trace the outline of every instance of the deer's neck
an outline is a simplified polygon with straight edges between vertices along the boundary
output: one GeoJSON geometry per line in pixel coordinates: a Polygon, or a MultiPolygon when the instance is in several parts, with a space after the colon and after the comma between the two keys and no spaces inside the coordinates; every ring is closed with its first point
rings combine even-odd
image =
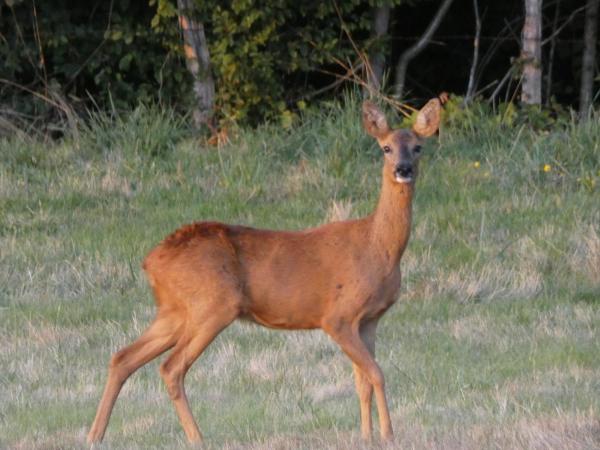
{"type": "Polygon", "coordinates": [[[370,235],[372,248],[383,258],[390,269],[397,266],[408,242],[410,234],[412,211],[412,201],[414,188],[414,184],[399,184],[392,179],[390,170],[384,167],[382,178],[382,188],[377,206],[371,218],[371,226],[370,235]]]}

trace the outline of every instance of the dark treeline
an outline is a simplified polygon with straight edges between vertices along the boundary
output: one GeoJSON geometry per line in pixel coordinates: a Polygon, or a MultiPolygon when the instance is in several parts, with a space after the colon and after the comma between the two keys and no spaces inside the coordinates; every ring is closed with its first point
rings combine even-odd
{"type": "Polygon", "coordinates": [[[591,99],[597,101],[598,65],[593,57],[591,69],[584,56],[585,47],[596,49],[597,35],[590,34],[585,22],[598,24],[597,0],[418,0],[318,2],[236,0],[230,1],[155,0],[141,1],[5,0],[0,7],[0,114],[1,124],[48,123],[68,110],[78,113],[92,109],[127,109],[141,102],[158,102],[184,111],[201,108],[200,121],[216,120],[255,124],[265,119],[285,119],[297,111],[338,95],[352,83],[406,101],[420,101],[444,90],[462,96],[468,94],[493,102],[520,102],[526,64],[541,71],[541,107],[579,107],[584,95],[582,72],[591,72],[591,99]],[[541,61],[523,57],[523,36],[526,6],[538,2],[541,9],[541,61]],[[423,34],[437,18],[429,40],[423,34]],[[475,38],[479,43],[476,62],[473,66],[475,38]],[[401,77],[403,56],[407,75],[401,77]],[[476,16],[481,24],[477,34],[476,16]]]}
{"type": "MultiPolygon", "coordinates": [[[[581,72],[584,30],[584,0],[567,1],[543,0],[542,41],[547,40],[542,47],[542,60],[544,80],[543,93],[543,102],[557,101],[562,104],[577,107],[581,72]],[[552,40],[554,41],[554,53],[551,58],[552,40]],[[548,92],[545,84],[549,80],[551,84],[548,92]],[[557,7],[558,18],[554,24],[557,7]],[[550,39],[557,30],[556,37],[550,39]]],[[[409,86],[417,96],[427,97],[429,89],[443,88],[456,93],[465,93],[473,51],[473,38],[475,27],[473,8],[473,0],[455,0],[428,48],[411,63],[409,86]]],[[[478,85],[480,89],[502,79],[513,64],[518,64],[524,9],[522,0],[509,0],[497,1],[479,0],[479,6],[482,23],[480,43],[480,63],[477,68],[478,85]]],[[[399,7],[393,35],[398,41],[393,48],[398,50],[392,52],[392,62],[405,44],[403,40],[413,38],[423,30],[434,11],[436,2],[426,2],[421,8],[399,7]]],[[[501,99],[512,98],[517,88],[518,76],[514,76],[513,84],[501,92],[501,99]]],[[[497,85],[493,85],[483,93],[489,96],[497,85]]]]}

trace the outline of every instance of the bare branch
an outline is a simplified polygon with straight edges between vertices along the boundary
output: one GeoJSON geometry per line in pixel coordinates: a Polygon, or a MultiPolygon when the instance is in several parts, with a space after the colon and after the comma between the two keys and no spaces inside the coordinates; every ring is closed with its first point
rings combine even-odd
{"type": "Polygon", "coordinates": [[[588,117],[592,103],[593,86],[596,55],[597,35],[597,22],[600,0],[587,0],[584,35],[584,49],[582,65],[582,69],[580,93],[579,112],[580,118],[585,119],[588,117]]]}
{"type": "Polygon", "coordinates": [[[417,42],[403,53],[400,58],[396,68],[395,89],[395,93],[398,98],[401,98],[403,93],[408,63],[424,49],[427,45],[443,19],[453,0],[444,0],[425,31],[417,42]]]}
{"type": "Polygon", "coordinates": [[[512,64],[509,69],[501,80],[498,84],[496,88],[491,95],[488,102],[493,103],[495,99],[495,98],[500,92],[500,91],[504,85],[510,78],[513,74],[515,70],[515,68],[512,64]]]}
{"type": "Polygon", "coordinates": [[[563,23],[560,27],[554,30],[552,35],[542,41],[541,45],[543,46],[549,42],[554,40],[554,39],[576,16],[578,14],[584,10],[586,6],[582,6],[582,7],[575,9],[563,23]]]}
{"type": "Polygon", "coordinates": [[[468,85],[466,94],[465,99],[465,105],[472,101],[476,87],[475,79],[475,75],[479,57],[480,38],[481,32],[481,21],[480,17],[478,4],[478,0],[473,0],[474,11],[475,17],[475,36],[473,46],[473,58],[470,70],[468,85]]]}
{"type": "Polygon", "coordinates": [[[549,54],[549,59],[547,72],[546,85],[546,91],[545,96],[547,106],[550,102],[552,86],[553,70],[554,57],[556,44],[556,40],[555,38],[558,34],[558,22],[560,10],[560,1],[562,0],[557,0],[557,3],[555,9],[553,21],[553,30],[552,34],[549,39],[551,43],[549,54]]]}

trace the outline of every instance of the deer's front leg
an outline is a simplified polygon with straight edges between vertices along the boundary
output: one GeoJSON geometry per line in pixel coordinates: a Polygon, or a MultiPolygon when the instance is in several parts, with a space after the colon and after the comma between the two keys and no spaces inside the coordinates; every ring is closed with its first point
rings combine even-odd
{"type": "Polygon", "coordinates": [[[349,323],[342,322],[335,319],[329,322],[324,323],[323,328],[349,357],[371,384],[375,394],[380,426],[381,439],[388,441],[393,438],[393,434],[390,416],[385,395],[384,378],[383,374],[366,344],[362,339],[359,330],[354,327],[349,323]]]}

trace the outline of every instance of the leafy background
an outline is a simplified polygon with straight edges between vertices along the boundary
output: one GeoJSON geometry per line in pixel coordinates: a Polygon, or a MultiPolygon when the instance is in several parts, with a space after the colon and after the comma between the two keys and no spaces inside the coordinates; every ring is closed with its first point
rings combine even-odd
{"type": "MultiPolygon", "coordinates": [[[[73,107],[79,112],[95,109],[128,109],[142,102],[154,102],[187,112],[192,101],[189,77],[181,53],[181,41],[174,0],[76,2],[72,0],[5,0],[0,7],[0,100],[3,114],[14,119],[42,116],[44,120],[57,113],[46,97],[73,107]],[[31,90],[42,95],[32,98],[31,90]]],[[[361,50],[384,50],[389,75],[399,55],[421,35],[439,4],[429,0],[394,0],[389,36],[378,43],[371,38],[374,9],[384,3],[380,0],[304,2],[288,0],[209,0],[196,3],[197,17],[205,26],[217,89],[216,107],[219,116],[225,120],[255,125],[266,119],[276,119],[289,124],[294,113],[319,102],[339,96],[340,90],[330,90],[319,96],[312,94],[335,80],[335,75],[344,72],[336,61],[353,61],[358,56],[343,26],[361,50]]],[[[411,62],[409,70],[409,97],[421,100],[444,90],[460,93],[465,91],[471,58],[474,22],[472,0],[455,0],[428,50],[411,62]]],[[[483,21],[481,48],[482,59],[478,75],[480,88],[502,77],[519,54],[518,42],[522,17],[522,0],[508,0],[503,2],[480,1],[483,21]]],[[[576,103],[582,46],[583,12],[568,18],[582,3],[576,0],[560,0],[560,20],[565,26],[557,37],[551,100],[568,106],[576,103]]],[[[544,36],[549,36],[557,1],[547,0],[544,4],[544,36]]],[[[515,79],[503,100],[509,100],[519,84],[515,79]]],[[[547,59],[550,46],[546,43],[543,56],[547,59]]]]}

